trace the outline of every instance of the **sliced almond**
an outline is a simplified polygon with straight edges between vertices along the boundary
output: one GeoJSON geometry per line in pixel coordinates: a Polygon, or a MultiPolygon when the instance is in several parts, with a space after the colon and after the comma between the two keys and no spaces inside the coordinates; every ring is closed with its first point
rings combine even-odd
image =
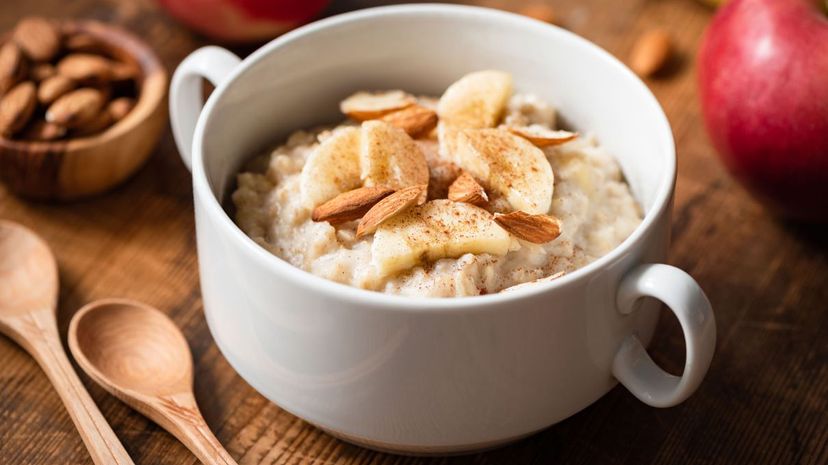
{"type": "Polygon", "coordinates": [[[358,225],[357,230],[356,237],[359,238],[376,231],[377,227],[384,222],[418,204],[424,203],[422,200],[427,189],[427,186],[423,184],[402,189],[386,197],[377,203],[363,216],[358,225]]]}
{"type": "Polygon", "coordinates": [[[16,85],[4,95],[0,101],[0,135],[7,136],[12,135],[25,127],[32,115],[36,107],[36,89],[34,84],[30,81],[26,81],[16,85]]]}
{"type": "Polygon", "coordinates": [[[29,17],[20,21],[16,27],[13,34],[13,39],[26,55],[34,61],[41,62],[46,62],[54,58],[60,49],[60,33],[57,27],[51,22],[43,18],[35,17],[29,17]]]}
{"type": "Polygon", "coordinates": [[[72,90],[76,87],[76,83],[71,79],[63,75],[56,75],[41,82],[38,88],[37,96],[40,103],[48,106],[59,98],[72,90]]]}
{"type": "Polygon", "coordinates": [[[121,97],[113,100],[107,105],[107,110],[113,121],[119,121],[125,117],[135,106],[135,100],[128,97],[121,97]]]}
{"type": "Polygon", "coordinates": [[[483,188],[469,173],[464,171],[449,187],[448,192],[448,199],[457,202],[463,202],[482,207],[488,203],[488,196],[483,188]]]}
{"type": "Polygon", "coordinates": [[[49,106],[45,116],[47,121],[53,123],[72,128],[80,127],[94,119],[101,110],[104,104],[104,99],[103,94],[99,90],[91,88],[82,88],[70,92],[59,98],[49,106]]]}
{"type": "Polygon", "coordinates": [[[643,34],[636,42],[633,47],[630,57],[629,65],[637,74],[643,77],[647,77],[652,75],[662,69],[670,57],[672,51],[670,35],[664,30],[660,29],[656,29],[643,34]]]}
{"type": "Polygon", "coordinates": [[[41,82],[56,75],[57,72],[55,67],[48,63],[41,63],[32,67],[30,72],[30,76],[33,80],[37,82],[41,82]]]}
{"type": "Polygon", "coordinates": [[[23,64],[23,57],[21,52],[17,45],[13,42],[6,42],[0,49],[0,96],[16,84],[20,74],[20,69],[23,64]]]}
{"type": "Polygon", "coordinates": [[[68,128],[38,119],[27,127],[22,134],[22,138],[27,140],[48,141],[59,139],[66,135],[68,128]]]}
{"type": "Polygon", "coordinates": [[[360,122],[368,120],[380,118],[387,114],[407,107],[416,103],[416,99],[409,94],[399,90],[372,93],[368,92],[359,92],[352,95],[341,102],[340,107],[341,111],[349,117],[360,122]]]}
{"type": "Polygon", "coordinates": [[[394,193],[393,189],[382,187],[363,187],[340,194],[315,208],[312,213],[312,220],[317,222],[326,221],[333,225],[355,220],[362,218],[371,208],[383,199],[394,193]]]}
{"type": "Polygon", "coordinates": [[[520,211],[516,211],[506,214],[495,214],[494,220],[507,231],[520,239],[539,244],[549,242],[557,238],[561,233],[561,223],[559,219],[549,215],[537,214],[533,215],[520,211]]]}
{"type": "Polygon", "coordinates": [[[88,83],[100,83],[110,81],[112,74],[112,61],[97,55],[76,53],[68,55],[59,62],[57,66],[58,73],[64,76],[79,82],[88,83]]]}
{"type": "Polygon", "coordinates": [[[561,130],[552,130],[540,125],[532,125],[530,126],[506,126],[507,130],[514,134],[529,140],[533,144],[538,147],[544,147],[560,145],[578,138],[578,133],[561,130]]]}
{"type": "Polygon", "coordinates": [[[521,289],[543,283],[549,282],[559,278],[565,275],[567,273],[564,271],[560,271],[549,276],[537,279],[537,280],[519,284],[502,289],[500,292],[510,292],[516,290],[521,289]]]}
{"type": "Polygon", "coordinates": [[[405,131],[410,136],[415,139],[428,134],[437,126],[438,120],[437,113],[433,110],[417,105],[412,105],[401,110],[390,113],[380,118],[386,122],[405,131]]]}

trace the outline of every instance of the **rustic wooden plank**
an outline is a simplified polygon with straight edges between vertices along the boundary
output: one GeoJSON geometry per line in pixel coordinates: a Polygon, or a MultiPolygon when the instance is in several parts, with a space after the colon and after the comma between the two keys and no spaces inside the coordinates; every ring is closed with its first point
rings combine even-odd
{"type": "MultiPolygon", "coordinates": [[[[52,205],[22,201],[0,187],[0,217],[22,222],[38,231],[53,246],[59,262],[62,283],[59,321],[64,332],[72,313],[83,304],[100,297],[121,296],[143,300],[168,312],[183,330],[192,347],[196,366],[196,395],[215,434],[241,464],[437,464],[568,463],[576,464],[727,463],[828,463],[828,246],[828,229],[795,225],[773,219],[730,178],[719,163],[704,133],[695,92],[695,50],[711,11],[692,0],[548,0],[565,26],[625,59],[638,34],[655,26],[668,26],[681,53],[671,73],[648,81],[672,123],[678,147],[679,166],[671,261],[694,275],[707,292],[716,310],[720,338],[710,374],[698,393],[682,406],[665,410],[649,409],[619,387],[581,413],[520,443],[486,453],[462,457],[423,459],[379,454],[335,440],[268,402],[237,376],[214,346],[203,318],[197,278],[189,174],[179,160],[168,132],[150,162],[133,180],[109,195],[74,204],[52,205]]],[[[0,464],[92,463],[56,394],[30,358],[4,337],[0,342],[0,464]]],[[[179,26],[150,0],[33,0],[0,3],[0,30],[7,30],[23,15],[88,17],[121,24],[141,34],[157,49],[170,70],[193,49],[209,42],[179,26]]],[[[137,464],[191,464],[197,461],[175,440],[85,379],[94,398],[137,464]]],[[[680,371],[683,361],[683,338],[673,317],[664,316],[651,349],[654,359],[671,371],[680,371]]],[[[395,2],[374,0],[336,0],[327,13],[395,2]]],[[[490,1],[485,4],[512,10],[534,1],[490,1]]],[[[235,48],[243,55],[254,47],[235,48]]]]}

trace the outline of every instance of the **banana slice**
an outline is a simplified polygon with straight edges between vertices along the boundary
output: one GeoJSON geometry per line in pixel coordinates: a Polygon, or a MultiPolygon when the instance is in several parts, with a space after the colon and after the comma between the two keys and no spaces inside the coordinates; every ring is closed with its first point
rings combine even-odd
{"type": "Polygon", "coordinates": [[[337,131],[327,139],[308,157],[300,176],[300,191],[303,204],[309,208],[313,208],[335,197],[340,194],[357,188],[362,185],[359,160],[361,132],[359,128],[353,127],[348,127],[337,131]]]}
{"type": "Polygon", "coordinates": [[[514,209],[533,214],[544,214],[549,211],[553,194],[554,174],[544,152],[530,142],[503,129],[467,129],[459,132],[452,160],[459,166],[467,171],[475,178],[483,182],[484,186],[498,193],[505,198],[514,209]]]}
{"type": "Polygon", "coordinates": [[[362,123],[361,146],[359,157],[361,169],[361,178],[366,186],[383,186],[396,190],[415,185],[429,184],[429,169],[424,155],[417,144],[406,132],[383,121],[373,120],[362,123]]]}
{"type": "Polygon", "coordinates": [[[513,90],[513,83],[512,76],[506,72],[491,70],[470,73],[454,83],[446,90],[439,102],[437,111],[441,122],[459,128],[490,128],[496,126],[502,117],[513,90]]]}
{"type": "Polygon", "coordinates": [[[432,200],[421,206],[417,206],[395,217],[380,225],[375,234],[372,246],[372,262],[378,274],[382,277],[406,270],[424,262],[447,258],[459,257],[467,253],[482,254],[504,255],[510,250],[511,242],[510,235],[496,223],[490,213],[478,207],[469,204],[453,202],[446,199],[432,200]]]}

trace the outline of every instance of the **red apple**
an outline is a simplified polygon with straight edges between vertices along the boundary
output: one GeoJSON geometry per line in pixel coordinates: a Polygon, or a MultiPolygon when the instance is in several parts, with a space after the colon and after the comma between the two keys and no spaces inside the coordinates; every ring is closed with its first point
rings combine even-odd
{"type": "Polygon", "coordinates": [[[237,42],[249,42],[267,40],[311,20],[327,6],[330,0],[158,0],[162,5],[176,18],[199,32],[219,40],[237,42]]]}
{"type": "Polygon", "coordinates": [[[704,119],[713,143],[732,174],[773,210],[787,217],[823,221],[828,220],[828,16],[822,8],[824,0],[731,0],[719,11],[707,30],[698,58],[698,79],[704,119]]]}

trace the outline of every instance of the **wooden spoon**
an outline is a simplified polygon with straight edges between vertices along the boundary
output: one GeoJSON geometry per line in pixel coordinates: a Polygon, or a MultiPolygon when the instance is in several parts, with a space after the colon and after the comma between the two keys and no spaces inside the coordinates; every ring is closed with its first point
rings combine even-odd
{"type": "Polygon", "coordinates": [[[58,392],[81,436],[95,464],[100,465],[118,464],[125,465],[134,464],[80,381],[67,358],[60,340],[56,320],[56,312],[58,292],[58,275],[56,262],[47,244],[34,233],[20,225],[7,221],[0,221],[0,331],[15,341],[35,358],[58,392]]]}
{"type": "Polygon", "coordinates": [[[186,340],[178,328],[164,313],[142,303],[120,299],[105,299],[87,305],[76,313],[71,322],[68,335],[69,347],[81,368],[106,390],[158,424],[176,437],[206,465],[235,465],[236,463],[215,437],[202,417],[193,394],[193,370],[192,357],[186,340]]]}

